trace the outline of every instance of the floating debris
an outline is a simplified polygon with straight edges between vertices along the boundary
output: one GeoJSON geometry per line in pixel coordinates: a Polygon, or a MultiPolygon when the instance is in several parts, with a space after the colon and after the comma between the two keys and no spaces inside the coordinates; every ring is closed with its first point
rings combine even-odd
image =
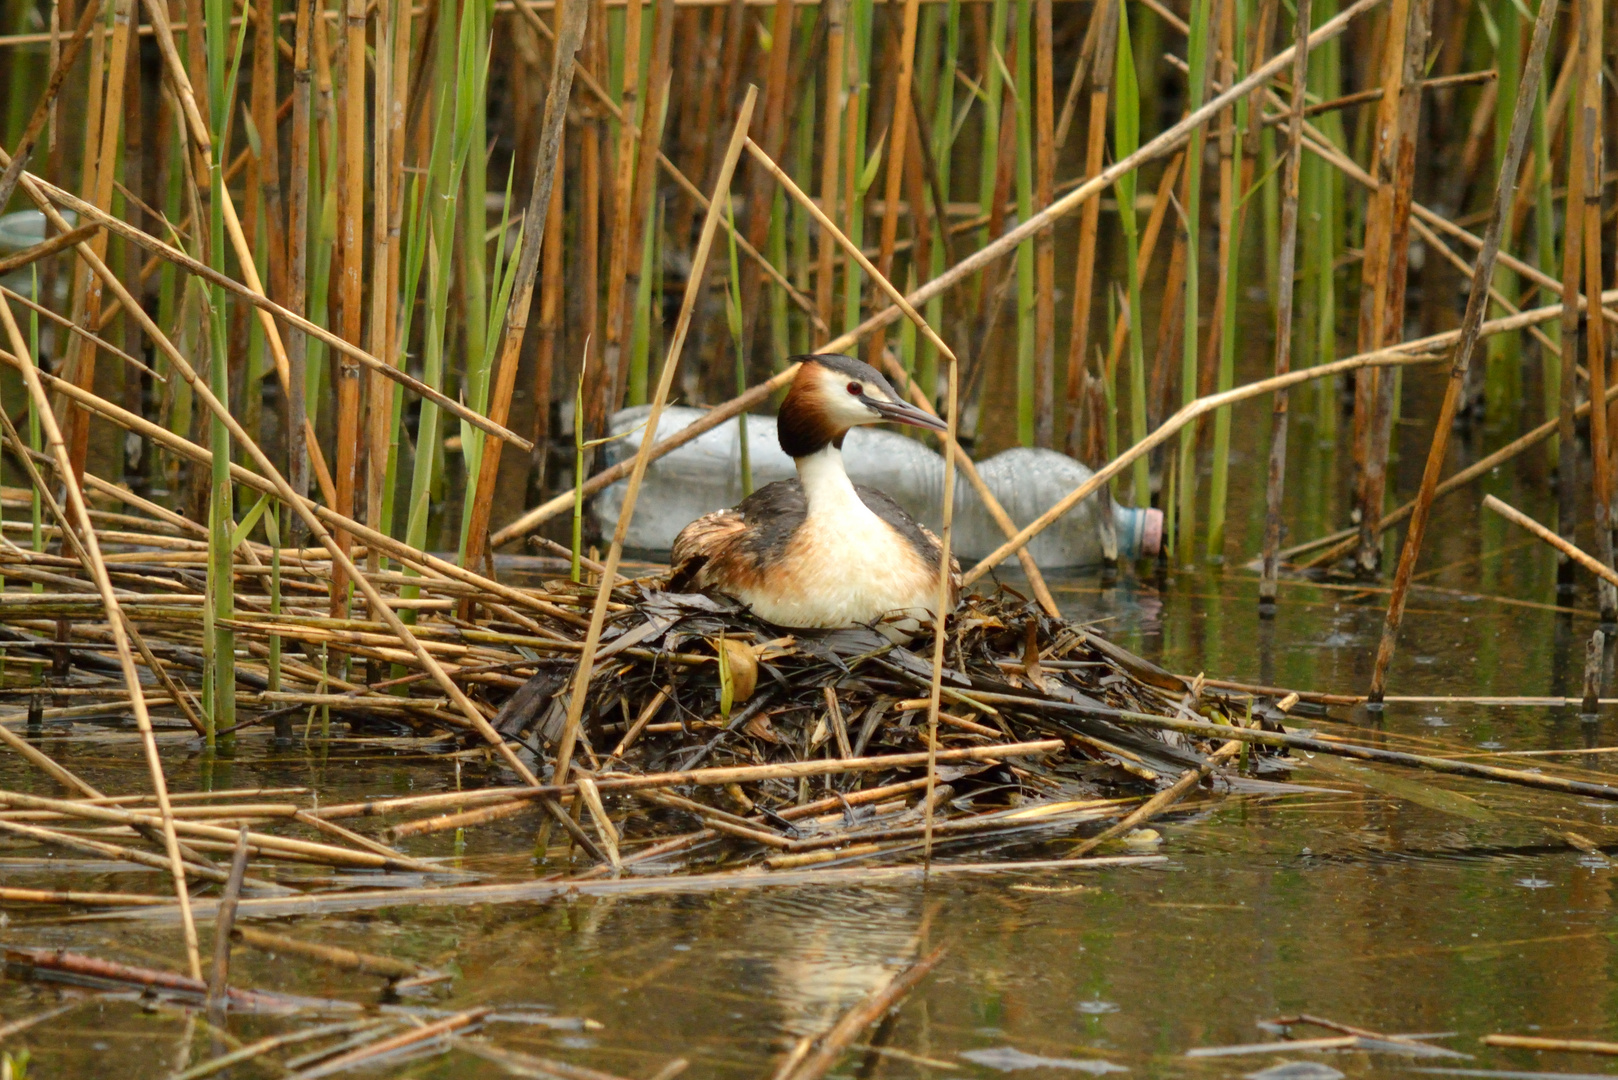
{"type": "Polygon", "coordinates": [[[1342,1080],[1346,1074],[1339,1070],[1323,1063],[1307,1061],[1283,1062],[1259,1071],[1245,1074],[1245,1080],[1342,1080]]]}
{"type": "Polygon", "coordinates": [[[958,1056],[973,1063],[1007,1072],[1037,1068],[1052,1068],[1083,1072],[1098,1075],[1128,1071],[1127,1067],[1102,1059],[1060,1058],[1030,1054],[1012,1047],[1008,1046],[960,1052],[958,1056]]]}

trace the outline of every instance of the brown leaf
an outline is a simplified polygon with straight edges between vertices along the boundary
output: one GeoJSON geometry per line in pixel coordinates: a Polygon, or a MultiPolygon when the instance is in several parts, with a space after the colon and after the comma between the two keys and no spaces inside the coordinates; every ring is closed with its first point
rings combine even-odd
{"type": "Polygon", "coordinates": [[[1043,693],[1048,692],[1040,665],[1040,656],[1038,628],[1034,621],[1030,620],[1026,625],[1026,634],[1024,658],[1024,671],[1031,684],[1043,693]]]}
{"type": "Polygon", "coordinates": [[[782,740],[775,734],[767,714],[761,714],[756,716],[748,722],[744,729],[747,734],[751,736],[773,744],[780,744],[782,740]]]}
{"type": "Polygon", "coordinates": [[[745,702],[752,696],[756,688],[758,675],[758,658],[753,648],[743,642],[728,638],[721,638],[715,643],[717,648],[722,649],[727,663],[731,682],[733,703],[745,702]]]}

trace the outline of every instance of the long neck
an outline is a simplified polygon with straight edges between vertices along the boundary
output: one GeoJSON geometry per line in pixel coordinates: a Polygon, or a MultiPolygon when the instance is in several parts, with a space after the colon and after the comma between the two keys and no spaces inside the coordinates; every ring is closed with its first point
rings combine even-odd
{"type": "Polygon", "coordinates": [[[805,493],[809,516],[850,506],[863,507],[843,464],[841,450],[835,445],[829,443],[815,452],[795,459],[796,468],[805,493]]]}

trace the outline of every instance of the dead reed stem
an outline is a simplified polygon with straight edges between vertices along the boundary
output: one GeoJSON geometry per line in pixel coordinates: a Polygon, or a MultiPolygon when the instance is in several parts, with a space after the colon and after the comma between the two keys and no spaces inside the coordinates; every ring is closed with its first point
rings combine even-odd
{"type": "MultiPolygon", "coordinates": [[[[1393,0],[1384,64],[1383,91],[1372,139],[1378,150],[1373,172],[1377,182],[1368,216],[1360,307],[1360,351],[1370,351],[1403,337],[1409,226],[1415,176],[1415,152],[1422,96],[1421,82],[1426,56],[1433,0],[1393,0]]],[[[1381,553],[1376,526],[1382,512],[1392,430],[1395,372],[1371,372],[1366,380],[1356,380],[1356,455],[1363,463],[1359,479],[1360,537],[1357,563],[1362,574],[1374,571],[1381,553]]]]}
{"type": "MultiPolygon", "coordinates": [[[[609,251],[603,360],[607,371],[618,372],[627,368],[627,360],[621,357],[626,324],[633,319],[625,300],[629,261],[641,253],[632,244],[634,214],[630,205],[639,191],[636,182],[636,143],[639,132],[647,128],[647,112],[639,104],[639,87],[642,41],[641,24],[642,0],[629,0],[625,7],[623,46],[625,52],[619,105],[622,117],[613,185],[612,237],[609,251]]],[[[657,6],[653,24],[662,29],[662,10],[673,6],[661,1],[657,6]]],[[[655,170],[642,157],[641,171],[655,175],[655,170]]],[[[560,48],[552,51],[560,59],[560,48]]],[[[655,117],[650,127],[658,127],[655,117]]]]}
{"type": "MultiPolygon", "coordinates": [[[[651,54],[647,77],[647,94],[639,119],[639,146],[634,156],[634,181],[626,217],[614,223],[614,229],[622,231],[625,257],[618,311],[611,310],[613,280],[609,277],[609,328],[616,319],[620,336],[616,353],[610,329],[603,367],[605,396],[599,399],[601,427],[605,427],[605,414],[619,407],[628,384],[630,356],[622,350],[624,337],[634,321],[633,305],[638,304],[642,273],[642,250],[648,215],[655,215],[656,163],[660,150],[671,79],[671,54],[675,7],[674,0],[654,0],[651,54]]],[[[629,45],[626,36],[626,46],[638,60],[639,42],[629,45]]],[[[597,424],[591,423],[587,430],[600,430],[597,424]]],[[[631,119],[626,109],[626,121],[631,119]]]]}
{"type": "Polygon", "coordinates": [[[238,832],[228,878],[215,916],[215,934],[213,960],[208,978],[207,1007],[210,1014],[222,1014],[228,988],[231,936],[248,860],[248,829],[243,825],[238,832]]]}
{"type": "MultiPolygon", "coordinates": [[[[1416,504],[1401,552],[1383,633],[1379,646],[1368,697],[1370,702],[1380,704],[1385,692],[1387,670],[1395,649],[1409,585],[1423,541],[1433,498],[1447,453],[1455,413],[1486,313],[1487,285],[1492,274],[1500,240],[1504,213],[1510,204],[1532,112],[1534,93],[1542,72],[1555,4],[1542,3],[1522,78],[1523,94],[1517,102],[1482,250],[1476,262],[1468,302],[1416,504]]],[[[1591,394],[1593,400],[1604,400],[1604,386],[1592,371],[1591,394]]],[[[1600,289],[1592,291],[1592,308],[1599,307],[1600,289]]],[[[1598,417],[1604,419],[1604,409],[1592,412],[1592,429],[1598,417]]],[[[1601,319],[1590,318],[1590,326],[1600,325],[1601,319]]]]}
{"type": "MultiPolygon", "coordinates": [[[[1186,770],[1175,782],[1110,827],[1078,844],[1064,858],[1080,859],[1110,840],[1123,835],[1165,812],[1211,774],[1214,768],[1234,756],[1244,746],[1240,741],[1232,740],[1222,746],[1202,764],[1186,770]]],[[[1299,8],[1302,25],[1307,26],[1307,0],[1299,8]]]]}
{"type": "MultiPolygon", "coordinates": [[[[1605,5],[1599,0],[1588,0],[1578,5],[1582,96],[1578,107],[1583,174],[1581,186],[1583,197],[1581,232],[1587,295],[1593,297],[1601,294],[1604,265],[1602,257],[1601,166],[1604,137],[1602,79],[1605,5]]],[[[1613,565],[1613,471],[1610,443],[1614,416],[1611,407],[1590,412],[1590,444],[1593,467],[1596,552],[1603,565],[1613,565]]],[[[1585,321],[1586,365],[1589,375],[1589,395],[1592,401],[1603,401],[1608,372],[1605,320],[1596,318],[1592,308],[1585,321]]],[[[1605,622],[1618,615],[1618,591],[1604,586],[1600,591],[1602,612],[1605,622]]],[[[1530,94],[1536,87],[1525,74],[1521,83],[1530,94]]],[[[1579,210],[1569,201],[1569,214],[1579,210]]]]}
{"type": "MultiPolygon", "coordinates": [[[[503,427],[507,420],[542,251],[553,231],[549,220],[556,174],[560,166],[567,106],[570,96],[577,51],[582,43],[587,15],[584,0],[563,4],[555,57],[545,104],[540,141],[528,206],[524,219],[523,239],[496,369],[496,381],[490,404],[490,420],[503,427]]],[[[483,556],[503,446],[498,436],[485,440],[475,490],[475,500],[466,537],[465,567],[478,567],[483,556]]],[[[637,42],[639,0],[630,5],[637,42]]],[[[626,82],[626,95],[633,97],[634,84],[626,82]]],[[[551,298],[552,320],[555,316],[555,299],[551,298]]]]}
{"type": "MultiPolygon", "coordinates": [[[[1276,318],[1275,375],[1287,375],[1291,369],[1293,302],[1296,267],[1298,212],[1302,160],[1301,149],[1308,63],[1308,29],[1311,11],[1310,0],[1298,0],[1295,15],[1294,62],[1288,128],[1288,147],[1283,186],[1276,318]]],[[[1288,393],[1285,389],[1275,392],[1272,408],[1271,442],[1268,463],[1262,575],[1259,590],[1260,614],[1273,609],[1276,600],[1288,431],[1288,393]]]]}
{"type": "Polygon", "coordinates": [[[1520,511],[1492,495],[1485,495],[1482,505],[1498,514],[1507,520],[1525,529],[1601,579],[1618,587],[1618,572],[1601,560],[1593,557],[1520,511]]]}
{"type": "MultiPolygon", "coordinates": [[[[569,698],[566,724],[558,750],[554,778],[565,783],[595,662],[596,651],[614,578],[621,556],[627,531],[650,457],[653,439],[644,437],[637,455],[604,569],[603,586],[598,590],[569,698]]],[[[756,87],[749,87],[729,146],[722,163],[698,243],[681,311],[660,375],[647,423],[647,432],[654,433],[672,384],[689,327],[702,290],[703,274],[721,214],[720,207],[729,191],[731,178],[741,153],[757,94],[756,87]]]]}
{"type": "MultiPolygon", "coordinates": [[[[844,102],[845,10],[847,0],[826,0],[821,12],[827,26],[824,95],[820,209],[827,218],[836,219],[838,208],[841,122],[844,102]]],[[[835,240],[822,226],[819,242],[816,282],[816,310],[822,326],[833,326],[833,283],[835,240]]]]}
{"type": "MultiPolygon", "coordinates": [[[[1071,326],[1066,375],[1067,427],[1066,448],[1070,456],[1080,456],[1080,401],[1086,379],[1089,328],[1100,205],[1098,200],[1089,200],[1083,207],[1079,225],[1079,244],[1073,289],[1071,326]]],[[[1096,177],[1102,172],[1113,69],[1113,57],[1117,39],[1115,4],[1124,0],[1099,0],[1091,17],[1098,26],[1089,105],[1085,176],[1096,177]]]]}
{"type": "Polygon", "coordinates": [[[148,249],[197,277],[219,286],[256,306],[266,320],[281,319],[369,369],[430,400],[449,413],[490,435],[528,450],[532,447],[528,441],[415,378],[402,369],[383,362],[364,350],[264,296],[250,282],[244,285],[193,259],[183,252],[148,234],[134,228],[46,181],[25,172],[25,177],[37,184],[38,200],[48,199],[84,217],[93,219],[109,230],[148,249]]]}
{"type": "MultiPolygon", "coordinates": [[[[1185,116],[1127,158],[1114,163],[1038,213],[1031,216],[907,295],[906,299],[913,307],[942,294],[1015,250],[1021,242],[1036,236],[1111,186],[1119,176],[1169,154],[1185,144],[1192,132],[1199,129],[1229,104],[1267,82],[1291,63],[1294,50],[1290,47],[1277,54],[1238,83],[1185,116]]],[[[1340,35],[1353,19],[1377,7],[1384,0],[1356,0],[1335,17],[1311,32],[1308,41],[1312,50],[1340,35]]],[[[905,314],[896,304],[877,311],[854,329],[823,346],[826,351],[842,351],[879,327],[894,321],[905,314]]]]}
{"type": "MultiPolygon", "coordinates": [[[[362,590],[373,613],[380,614],[391,630],[450,697],[454,704],[524,780],[533,784],[537,779],[511,748],[497,735],[473,702],[438,663],[365,577],[358,573],[348,555],[325,528],[315,508],[295,495],[283,476],[171,342],[134,301],[125,287],[85,243],[79,244],[78,251],[141,323],[146,335],[162,351],[204,405],[229,430],[232,439],[252,456],[262,476],[255,476],[232,465],[232,476],[251,477],[260,484],[267,478],[277,495],[302,517],[313,537],[331,554],[334,563],[362,590]]],[[[57,227],[65,229],[65,223],[32,179],[25,174],[24,188],[57,227]]],[[[37,383],[38,373],[23,353],[18,353],[25,378],[37,383]]],[[[335,521],[358,536],[361,526],[334,513],[335,521]]],[[[124,642],[122,622],[114,618],[116,641],[124,642]]],[[[8,307],[2,304],[8,324],[14,327],[8,307]]],[[[442,560],[422,556],[427,563],[442,564],[442,560]]],[[[166,430],[152,425],[150,430],[168,436],[166,430]]],[[[13,334],[14,349],[21,337],[13,334]]],[[[155,762],[155,744],[150,753],[155,762]]],[[[110,582],[105,590],[110,598],[110,582]]]]}
{"type": "MultiPolygon", "coordinates": [[[[192,976],[200,979],[201,967],[197,935],[190,908],[189,895],[165,778],[139,675],[134,662],[121,610],[102,559],[96,535],[65,443],[27,345],[7,303],[0,301],[0,318],[13,352],[21,361],[21,373],[39,415],[50,451],[56,460],[58,473],[87,556],[88,566],[108,615],[120,664],[141,738],[154,794],[158,804],[161,827],[182,920],[184,946],[192,976]]],[[[80,242],[79,251],[89,257],[93,264],[100,264],[87,244],[80,242]]]]}
{"type": "MultiPolygon", "coordinates": [[[[165,250],[149,249],[165,257],[173,251],[216,284],[259,303],[258,317],[284,390],[290,395],[290,364],[271,311],[280,305],[275,305],[267,298],[227,185],[219,185],[226,232],[242,273],[243,283],[227,278],[152,238],[147,238],[165,250]]],[[[181,102],[187,133],[204,174],[212,169],[212,144],[198,96],[176,50],[164,5],[158,0],[144,0],[162,55],[181,102]]],[[[113,218],[41,180],[39,185],[54,197],[65,197],[63,204],[140,244],[142,234],[113,218]]],[[[328,503],[336,505],[336,489],[312,425],[305,427],[308,454],[328,503]]],[[[283,309],[273,312],[292,324],[325,339],[343,340],[283,309]]],[[[190,37],[200,48],[200,34],[190,37]]]]}
{"type": "MultiPolygon", "coordinates": [[[[899,200],[901,196],[907,150],[911,136],[909,125],[913,110],[910,106],[919,16],[919,0],[905,0],[899,49],[899,67],[894,94],[895,103],[886,156],[884,210],[880,233],[877,269],[882,279],[890,278],[899,219],[899,200]]],[[[877,367],[884,348],[884,332],[879,328],[867,342],[867,358],[877,367]]],[[[916,222],[920,222],[925,208],[914,204],[911,208],[916,222]]]]}

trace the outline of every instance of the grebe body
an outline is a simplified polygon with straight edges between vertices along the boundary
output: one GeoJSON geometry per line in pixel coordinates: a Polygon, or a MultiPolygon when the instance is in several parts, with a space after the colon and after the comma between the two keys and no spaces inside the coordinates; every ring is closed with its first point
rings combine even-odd
{"type": "MultiPolygon", "coordinates": [[[[842,462],[841,439],[851,427],[887,421],[942,430],[944,425],[935,417],[902,401],[887,380],[866,364],[841,355],[806,356],[777,418],[782,449],[794,459],[799,477],[766,485],[732,508],[701,517],[683,529],[673,544],[671,588],[710,588],[744,601],[764,620],[791,628],[829,628],[873,624],[896,639],[908,637],[935,614],[941,546],[938,538],[881,491],[851,482],[842,462]]],[[[959,591],[959,567],[951,559],[950,609],[959,591]]]]}

